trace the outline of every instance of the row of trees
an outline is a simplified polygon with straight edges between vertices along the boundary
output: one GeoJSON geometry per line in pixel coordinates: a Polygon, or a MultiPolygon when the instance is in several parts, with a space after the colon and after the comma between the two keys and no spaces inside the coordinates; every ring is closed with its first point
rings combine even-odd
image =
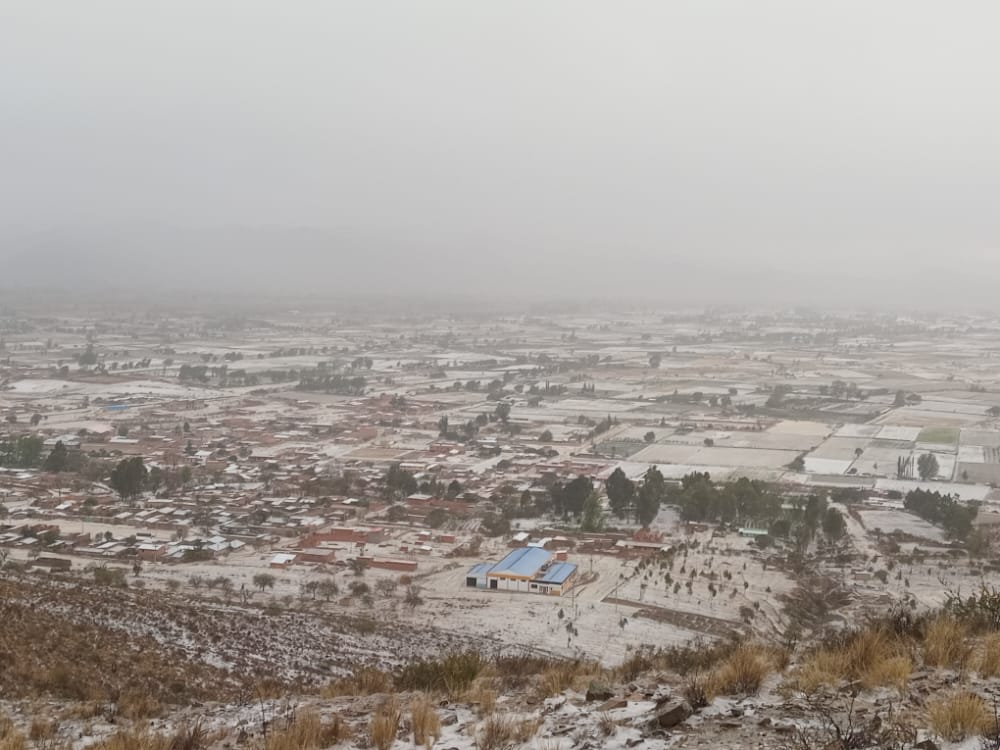
{"type": "Polygon", "coordinates": [[[667,494],[666,484],[662,475],[656,467],[652,466],[647,471],[641,481],[636,483],[626,477],[621,468],[617,468],[609,477],[605,484],[611,511],[617,518],[622,519],[632,516],[639,523],[646,526],[655,519],[667,494]]]}
{"type": "Polygon", "coordinates": [[[917,489],[909,492],[904,501],[904,507],[930,523],[941,526],[949,537],[958,540],[966,540],[972,530],[972,525],[978,513],[978,506],[974,504],[962,504],[953,496],[927,490],[917,489]]]}
{"type": "Polygon", "coordinates": [[[43,460],[44,450],[44,443],[41,437],[33,435],[25,435],[0,441],[0,466],[6,466],[16,468],[41,468],[49,472],[56,473],[79,468],[80,458],[79,453],[71,455],[63,442],[58,440],[53,448],[43,460]]]}

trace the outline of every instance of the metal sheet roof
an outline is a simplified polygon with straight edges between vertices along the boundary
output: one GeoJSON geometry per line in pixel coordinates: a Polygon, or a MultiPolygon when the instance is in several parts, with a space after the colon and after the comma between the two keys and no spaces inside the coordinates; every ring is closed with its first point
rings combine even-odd
{"type": "Polygon", "coordinates": [[[541,575],[535,581],[542,584],[563,584],[576,570],[578,565],[565,562],[560,562],[552,565],[541,575]]]}
{"type": "Polygon", "coordinates": [[[492,566],[492,563],[480,563],[473,566],[467,573],[467,577],[476,577],[485,576],[492,566]]]}
{"type": "Polygon", "coordinates": [[[504,558],[490,569],[489,574],[505,574],[529,577],[533,577],[552,556],[551,552],[545,549],[530,547],[525,547],[513,550],[504,558]]]}

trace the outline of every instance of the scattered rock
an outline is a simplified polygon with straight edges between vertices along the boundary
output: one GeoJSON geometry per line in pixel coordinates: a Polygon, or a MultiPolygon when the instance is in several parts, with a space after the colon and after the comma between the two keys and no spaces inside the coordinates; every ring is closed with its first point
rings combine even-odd
{"type": "Polygon", "coordinates": [[[588,702],[599,701],[607,701],[614,696],[614,691],[609,687],[602,683],[592,682],[588,688],[585,697],[588,702]]]}
{"type": "Polygon", "coordinates": [[[623,708],[627,707],[628,702],[625,698],[615,697],[608,700],[599,706],[597,710],[600,712],[604,712],[623,708]]]}
{"type": "Polygon", "coordinates": [[[667,729],[671,728],[681,723],[691,716],[693,712],[691,707],[685,700],[677,699],[669,700],[658,706],[650,723],[652,726],[667,729]]]}

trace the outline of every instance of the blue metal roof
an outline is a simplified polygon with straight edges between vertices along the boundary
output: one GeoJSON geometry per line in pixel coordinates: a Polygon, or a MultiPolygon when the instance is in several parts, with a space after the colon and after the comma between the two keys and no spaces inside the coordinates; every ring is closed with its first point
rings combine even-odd
{"type": "Polygon", "coordinates": [[[485,576],[492,566],[492,563],[480,563],[473,566],[467,573],[467,577],[477,577],[485,576]]]}
{"type": "Polygon", "coordinates": [[[539,583],[544,584],[563,584],[576,570],[578,565],[565,562],[559,562],[552,565],[540,576],[535,580],[539,583]]]}
{"type": "Polygon", "coordinates": [[[529,577],[533,577],[552,556],[551,552],[542,548],[532,547],[524,547],[513,550],[504,558],[490,569],[489,574],[505,574],[529,577]]]}

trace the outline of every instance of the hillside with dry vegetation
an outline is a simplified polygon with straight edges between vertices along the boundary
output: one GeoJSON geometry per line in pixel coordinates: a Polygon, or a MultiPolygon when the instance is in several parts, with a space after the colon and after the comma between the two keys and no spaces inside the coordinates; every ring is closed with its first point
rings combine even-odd
{"type": "MultiPolygon", "coordinates": [[[[995,747],[1000,733],[993,704],[1000,695],[1000,594],[986,586],[971,596],[951,597],[940,611],[917,613],[903,605],[856,628],[805,630],[799,638],[718,640],[682,647],[637,649],[620,666],[440,643],[438,652],[401,658],[388,634],[340,623],[340,636],[353,638],[355,661],[349,666],[328,623],[304,613],[268,615],[263,607],[226,607],[86,584],[41,578],[0,581],[0,749],[5,750],[201,750],[229,748],[264,750],[427,747],[484,748],[706,747],[846,750],[857,748],[995,747]],[[367,659],[357,655],[361,643],[368,644],[367,659]]],[[[416,635],[399,633],[399,644],[416,635]]]]}

